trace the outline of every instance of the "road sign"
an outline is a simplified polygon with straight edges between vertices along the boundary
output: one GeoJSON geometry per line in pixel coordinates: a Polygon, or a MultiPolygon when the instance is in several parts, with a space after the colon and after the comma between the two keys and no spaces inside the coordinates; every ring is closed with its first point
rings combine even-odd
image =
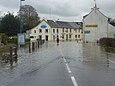
{"type": "Polygon", "coordinates": [[[24,45],[25,43],[25,34],[21,33],[19,33],[18,36],[18,44],[20,45],[24,45]]]}
{"type": "Polygon", "coordinates": [[[46,24],[42,24],[41,27],[41,28],[45,29],[43,28],[47,28],[47,25],[46,24]]]}

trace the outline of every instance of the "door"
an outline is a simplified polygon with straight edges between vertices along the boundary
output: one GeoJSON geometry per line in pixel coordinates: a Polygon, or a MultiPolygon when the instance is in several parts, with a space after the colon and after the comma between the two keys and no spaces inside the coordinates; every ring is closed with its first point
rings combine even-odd
{"type": "Polygon", "coordinates": [[[39,35],[39,39],[42,40],[42,35],[39,35]]]}
{"type": "Polygon", "coordinates": [[[45,39],[46,39],[47,42],[48,40],[48,36],[47,34],[45,39]]]}
{"type": "Polygon", "coordinates": [[[66,36],[66,40],[68,41],[68,33],[66,36]]]}

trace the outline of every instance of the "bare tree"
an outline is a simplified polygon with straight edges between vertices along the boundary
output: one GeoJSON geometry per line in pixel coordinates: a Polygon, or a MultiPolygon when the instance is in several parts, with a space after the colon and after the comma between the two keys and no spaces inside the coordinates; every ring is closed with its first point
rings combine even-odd
{"type": "Polygon", "coordinates": [[[23,24],[23,27],[24,31],[30,29],[34,27],[39,23],[40,19],[36,10],[35,11],[35,7],[34,9],[31,5],[25,5],[21,7],[21,10],[19,10],[19,14],[20,16],[20,12],[21,12],[23,24]]]}

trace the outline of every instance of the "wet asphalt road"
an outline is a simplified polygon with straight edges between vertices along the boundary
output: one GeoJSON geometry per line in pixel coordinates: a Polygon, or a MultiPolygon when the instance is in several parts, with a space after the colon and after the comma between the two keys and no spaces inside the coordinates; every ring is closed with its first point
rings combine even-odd
{"type": "Polygon", "coordinates": [[[22,48],[18,50],[19,59],[17,64],[11,69],[10,69],[9,65],[1,65],[0,70],[0,86],[115,86],[115,54],[109,53],[107,53],[100,49],[100,47],[95,44],[82,44],[74,42],[64,42],[60,43],[57,47],[56,43],[52,42],[48,43],[46,43],[38,49],[31,53],[28,53],[28,50],[22,48]]]}

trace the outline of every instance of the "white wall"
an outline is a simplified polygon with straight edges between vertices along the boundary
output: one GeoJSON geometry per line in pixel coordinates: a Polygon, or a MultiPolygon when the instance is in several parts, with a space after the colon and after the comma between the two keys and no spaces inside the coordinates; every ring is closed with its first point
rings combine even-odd
{"type": "Polygon", "coordinates": [[[112,30],[108,30],[110,31],[112,32],[110,32],[112,36],[113,32],[115,32],[115,29],[112,28],[115,28],[109,25],[108,24],[108,18],[104,15],[97,9],[95,10],[94,8],[89,15],[83,20],[83,30],[86,31],[90,31],[90,34],[84,34],[84,39],[86,43],[86,41],[91,42],[95,42],[101,38],[106,37],[107,37],[107,27],[112,30]],[[99,25],[96,27],[86,27],[86,25],[99,25]]]}
{"type": "Polygon", "coordinates": [[[51,28],[50,30],[51,27],[44,21],[42,21],[38,26],[32,29],[31,30],[31,36],[34,36],[34,39],[33,40],[39,39],[39,35],[42,35],[42,39],[45,39],[45,36],[48,35],[48,40],[51,40],[51,28]],[[43,24],[47,26],[46,28],[42,28],[41,25],[43,25],[43,24]],[[46,31],[44,30],[48,29],[48,33],[46,33],[46,31]],[[41,28],[42,32],[40,33],[39,31],[41,28]],[[36,30],[36,34],[35,32],[36,30]]]}
{"type": "MultiPolygon", "coordinates": [[[[71,29],[71,33],[70,33],[70,29],[69,28],[67,33],[66,30],[68,29],[64,28],[64,31],[64,39],[62,39],[63,29],[63,28],[51,28],[45,21],[42,21],[39,25],[29,31],[32,32],[30,34],[30,36],[34,36],[35,37],[30,40],[34,40],[39,39],[39,35],[42,35],[42,39],[45,39],[45,36],[48,35],[49,39],[48,37],[49,41],[53,41],[54,39],[53,40],[53,35],[55,35],[55,41],[57,37],[57,29],[58,29],[58,35],[60,40],[65,40],[67,39],[66,36],[67,35],[68,35],[68,40],[77,40],[82,41],[82,32],[81,34],[82,30],[83,29],[75,29],[78,31],[76,31],[73,29],[71,29]],[[41,28],[41,25],[44,24],[48,27],[44,28],[41,28]],[[42,33],[39,33],[39,29],[42,29],[42,33]],[[49,32],[47,34],[45,31],[47,28],[49,32]],[[55,29],[55,33],[53,33],[53,29],[55,29]],[[69,38],[69,35],[71,34],[71,38],[69,38]],[[77,35],[77,38],[75,38],[75,35],[77,35]],[[78,38],[78,35],[80,35],[80,38],[78,38]],[[36,34],[35,32],[36,30],[36,34]]],[[[28,34],[30,32],[28,31],[27,31],[28,34]]]]}
{"type": "Polygon", "coordinates": [[[110,24],[108,24],[108,37],[113,38],[115,38],[115,27],[110,24]]]}

